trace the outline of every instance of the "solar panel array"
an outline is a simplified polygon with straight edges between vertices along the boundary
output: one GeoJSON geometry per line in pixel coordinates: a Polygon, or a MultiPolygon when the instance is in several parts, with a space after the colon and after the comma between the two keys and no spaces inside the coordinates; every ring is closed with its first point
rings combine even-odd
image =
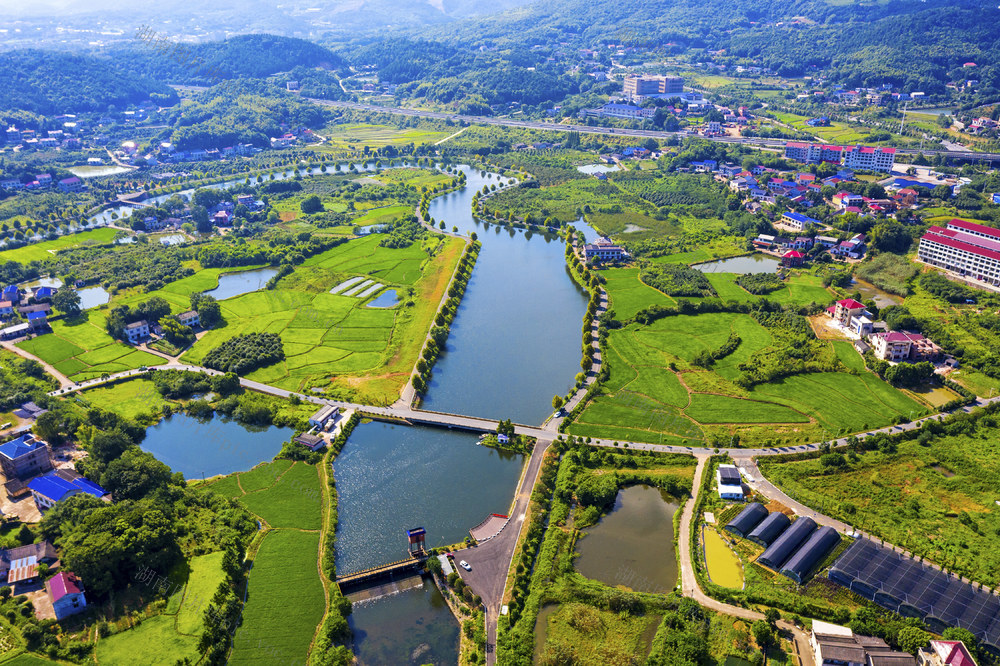
{"type": "Polygon", "coordinates": [[[949,626],[964,628],[973,633],[984,647],[1000,653],[1000,597],[975,587],[928,565],[913,560],[862,537],[850,545],[830,569],[829,579],[901,615],[922,618],[933,631],[940,632],[949,626]]]}

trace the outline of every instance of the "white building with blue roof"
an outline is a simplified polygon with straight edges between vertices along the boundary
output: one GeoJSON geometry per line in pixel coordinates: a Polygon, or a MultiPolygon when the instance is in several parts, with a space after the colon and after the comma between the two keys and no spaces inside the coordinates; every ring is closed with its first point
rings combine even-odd
{"type": "Polygon", "coordinates": [[[44,511],[50,508],[60,501],[79,494],[84,493],[109,501],[110,497],[109,493],[100,486],[86,478],[70,470],[61,469],[35,478],[28,483],[28,487],[39,509],[44,511]]]}

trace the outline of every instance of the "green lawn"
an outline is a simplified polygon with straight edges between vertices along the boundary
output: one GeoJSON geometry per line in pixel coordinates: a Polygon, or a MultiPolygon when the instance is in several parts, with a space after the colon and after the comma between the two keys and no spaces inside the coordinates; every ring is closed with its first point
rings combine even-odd
{"type": "MultiPolygon", "coordinates": [[[[300,462],[287,469],[266,489],[250,491],[244,486],[248,493],[238,498],[249,510],[263,519],[274,528],[289,527],[318,530],[321,526],[321,491],[317,467],[300,462]]],[[[280,468],[285,466],[280,463],[272,463],[280,468]]],[[[270,474],[271,470],[260,475],[270,474]]]]}
{"type": "Polygon", "coordinates": [[[311,642],[325,609],[325,598],[318,571],[319,533],[285,529],[271,531],[266,535],[256,555],[249,579],[247,602],[244,608],[242,623],[236,634],[229,664],[267,664],[304,662],[311,642]]]}
{"type": "Polygon", "coordinates": [[[157,391],[153,382],[145,378],[137,378],[83,391],[78,394],[82,400],[91,405],[116,412],[123,416],[133,419],[140,415],[145,415],[161,409],[168,401],[157,391]]]}
{"type": "Polygon", "coordinates": [[[62,249],[81,246],[87,244],[101,244],[113,241],[118,231],[117,229],[101,228],[62,236],[55,240],[41,242],[28,245],[21,248],[0,251],[0,261],[15,261],[21,263],[28,263],[52,258],[55,252],[62,249]]]}
{"type": "Polygon", "coordinates": [[[162,362],[161,358],[114,340],[104,329],[105,312],[95,309],[86,312],[70,320],[63,319],[50,322],[53,332],[18,343],[19,347],[51,364],[60,372],[75,381],[81,381],[140,367],[156,365],[162,362]]]}
{"type": "Polygon", "coordinates": [[[315,387],[330,387],[343,396],[377,404],[394,402],[407,379],[464,245],[460,240],[435,236],[423,243],[397,249],[378,247],[381,237],[375,236],[354,240],[310,258],[275,289],[244,294],[221,302],[225,324],[213,329],[184,354],[183,361],[199,364],[209,351],[231,337],[253,332],[279,333],[284,345],[286,360],[252,372],[249,378],[295,391],[315,387]],[[368,299],[329,293],[330,289],[351,276],[365,276],[397,290],[405,303],[394,309],[373,309],[364,306],[368,299]]]}

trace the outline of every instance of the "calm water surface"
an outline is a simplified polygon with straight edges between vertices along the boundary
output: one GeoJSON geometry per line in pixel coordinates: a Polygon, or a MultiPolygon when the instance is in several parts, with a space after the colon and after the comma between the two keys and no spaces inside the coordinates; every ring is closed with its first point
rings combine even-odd
{"type": "Polygon", "coordinates": [[[280,451],[283,443],[291,438],[294,433],[293,429],[274,426],[264,428],[245,426],[237,422],[219,417],[200,419],[183,414],[176,414],[147,429],[145,440],[140,445],[142,449],[151,453],[175,472],[181,472],[187,479],[204,478],[248,470],[263,461],[270,460],[280,451]]]}
{"type": "Polygon", "coordinates": [[[381,294],[376,298],[366,305],[367,307],[376,308],[390,308],[395,307],[398,303],[398,297],[396,291],[392,289],[388,289],[381,294]]]}
{"type": "Polygon", "coordinates": [[[740,274],[763,273],[773,273],[781,266],[780,260],[774,257],[758,253],[746,256],[736,257],[694,265],[693,268],[708,273],[731,273],[740,274]]]}
{"type": "Polygon", "coordinates": [[[223,274],[219,276],[219,284],[216,288],[205,292],[218,300],[222,300],[247,293],[263,289],[271,278],[279,271],[274,268],[262,268],[253,270],[223,274]]]}
{"type": "Polygon", "coordinates": [[[582,575],[605,583],[611,586],[624,585],[636,591],[666,593],[677,585],[678,572],[673,542],[673,516],[679,507],[674,499],[657,488],[642,485],[629,487],[618,492],[613,510],[596,525],[587,530],[587,534],[578,543],[579,556],[575,561],[575,567],[582,575]]]}

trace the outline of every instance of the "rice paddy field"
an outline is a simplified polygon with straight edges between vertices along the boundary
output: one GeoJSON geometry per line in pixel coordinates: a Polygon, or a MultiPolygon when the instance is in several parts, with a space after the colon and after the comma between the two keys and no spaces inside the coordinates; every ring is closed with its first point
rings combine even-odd
{"type": "MultiPolygon", "coordinates": [[[[824,353],[841,361],[851,372],[828,372],[794,375],[744,389],[734,382],[741,374],[738,366],[750,360],[754,353],[771,348],[774,343],[771,333],[746,313],[706,313],[667,317],[646,325],[632,324],[609,332],[604,357],[611,373],[601,392],[589,403],[568,430],[571,434],[629,441],[683,445],[728,442],[737,434],[745,444],[779,444],[822,440],[837,432],[854,432],[886,425],[901,416],[917,416],[928,407],[869,373],[849,342],[831,341],[824,353]],[[733,331],[743,340],[734,352],[707,369],[692,364],[697,354],[720,348],[733,331]]],[[[638,269],[611,269],[604,271],[612,307],[618,320],[626,320],[640,309],[654,303],[667,306],[676,301],[638,281],[638,269]]],[[[776,300],[799,304],[833,300],[833,295],[822,286],[820,277],[804,272],[790,279],[786,288],[771,295],[776,300]]],[[[757,300],[733,282],[732,274],[707,274],[714,284],[743,293],[743,300],[757,300]]]]}
{"type": "Polygon", "coordinates": [[[199,364],[209,351],[233,336],[254,332],[269,332],[281,335],[286,359],[248,374],[248,378],[286,389],[300,391],[315,387],[328,389],[330,394],[377,404],[393,403],[409,375],[451,276],[463,250],[463,240],[436,236],[402,249],[379,248],[380,236],[358,238],[308,259],[274,289],[243,294],[221,302],[225,323],[210,331],[182,356],[182,361],[199,364]],[[365,305],[377,292],[363,299],[329,291],[350,277],[363,277],[397,290],[403,302],[395,308],[369,308],[365,305]]]}
{"type": "Polygon", "coordinates": [[[118,229],[106,228],[101,228],[66,235],[54,240],[38,242],[20,248],[0,251],[0,261],[15,261],[21,263],[27,263],[44,260],[52,257],[57,250],[81,246],[87,244],[99,244],[111,242],[118,233],[118,229]]]}
{"type": "MultiPolygon", "coordinates": [[[[765,476],[795,499],[946,568],[990,587],[1000,585],[1000,514],[995,503],[1000,497],[1000,443],[996,441],[994,425],[971,426],[966,434],[934,437],[925,446],[916,441],[901,442],[895,454],[876,451],[845,459],[845,466],[835,470],[824,467],[819,460],[788,462],[762,461],[760,467],[765,476]]],[[[985,416],[981,422],[994,419],[985,416]]]]}

